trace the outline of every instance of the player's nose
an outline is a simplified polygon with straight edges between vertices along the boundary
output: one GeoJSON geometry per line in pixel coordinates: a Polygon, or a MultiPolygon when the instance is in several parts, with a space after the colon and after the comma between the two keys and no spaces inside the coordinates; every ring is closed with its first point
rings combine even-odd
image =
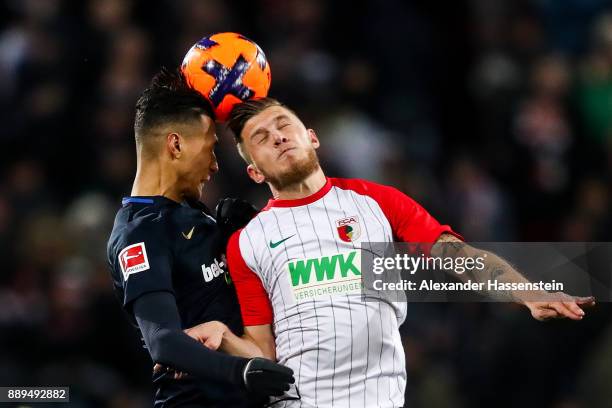
{"type": "Polygon", "coordinates": [[[275,132],[271,135],[273,136],[275,145],[277,146],[288,141],[288,138],[283,133],[276,131],[278,132],[275,132]]]}

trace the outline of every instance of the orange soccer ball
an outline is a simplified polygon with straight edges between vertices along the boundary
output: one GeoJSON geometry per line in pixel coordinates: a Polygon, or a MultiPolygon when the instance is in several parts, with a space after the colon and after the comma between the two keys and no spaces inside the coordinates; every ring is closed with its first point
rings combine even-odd
{"type": "Polygon", "coordinates": [[[203,38],[195,44],[191,48],[184,57],[181,68],[188,82],[211,103],[218,121],[222,122],[226,121],[234,105],[246,100],[266,97],[271,83],[271,76],[270,67],[263,51],[257,44],[240,34],[227,32],[214,34],[203,38]]]}

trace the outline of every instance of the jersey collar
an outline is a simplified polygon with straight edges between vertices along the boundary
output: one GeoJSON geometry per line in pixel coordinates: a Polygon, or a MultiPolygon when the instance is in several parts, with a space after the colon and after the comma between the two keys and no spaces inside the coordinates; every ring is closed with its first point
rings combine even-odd
{"type": "Polygon", "coordinates": [[[326,177],[326,182],[322,188],[316,192],[308,196],[303,198],[290,200],[276,199],[270,199],[267,204],[262,210],[263,211],[267,210],[273,207],[294,207],[306,205],[310,204],[318,200],[322,197],[329,192],[332,186],[330,179],[326,177]]]}

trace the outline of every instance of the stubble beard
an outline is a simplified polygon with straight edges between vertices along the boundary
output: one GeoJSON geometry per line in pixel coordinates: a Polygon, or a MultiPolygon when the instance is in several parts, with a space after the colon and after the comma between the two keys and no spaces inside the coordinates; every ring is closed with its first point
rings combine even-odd
{"type": "Polygon", "coordinates": [[[314,149],[309,149],[306,158],[295,162],[292,166],[290,170],[283,174],[277,175],[266,174],[262,169],[262,173],[265,177],[267,182],[268,182],[273,186],[276,191],[280,191],[285,190],[294,185],[297,185],[304,181],[306,178],[312,174],[320,167],[318,158],[314,149]]]}

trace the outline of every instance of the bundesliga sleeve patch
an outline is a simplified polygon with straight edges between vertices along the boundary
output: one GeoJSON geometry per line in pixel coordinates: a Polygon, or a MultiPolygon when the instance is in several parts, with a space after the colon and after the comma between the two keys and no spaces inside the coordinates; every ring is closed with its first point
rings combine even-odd
{"type": "Polygon", "coordinates": [[[150,268],[144,242],[140,242],[126,247],[119,254],[118,258],[125,281],[127,281],[128,277],[132,274],[146,270],[150,268]]]}

